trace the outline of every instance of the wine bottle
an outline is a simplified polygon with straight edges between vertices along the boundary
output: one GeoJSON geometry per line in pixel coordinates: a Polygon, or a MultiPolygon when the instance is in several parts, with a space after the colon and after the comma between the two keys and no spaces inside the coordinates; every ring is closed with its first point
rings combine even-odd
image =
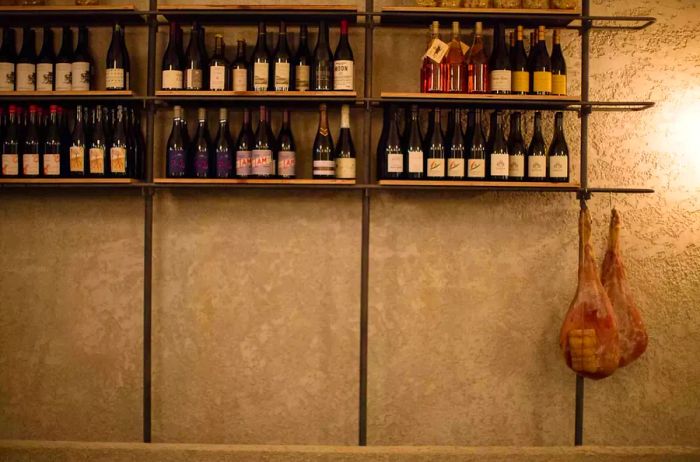
{"type": "Polygon", "coordinates": [[[130,90],[130,59],[125,39],[125,28],[121,27],[119,31],[119,36],[121,44],[121,48],[123,51],[125,71],[124,78],[124,86],[126,90],[130,90]]]}
{"type": "Polygon", "coordinates": [[[530,181],[546,181],[546,174],[547,166],[545,142],[542,133],[542,115],[539,111],[535,113],[534,124],[534,130],[531,142],[528,149],[527,164],[527,179],[530,181]]]}
{"type": "Polygon", "coordinates": [[[336,178],[343,179],[356,179],[356,153],[351,134],[350,125],[350,108],[347,104],[341,106],[341,117],[340,132],[338,136],[338,141],[335,152],[335,158],[336,178]]]}
{"type": "Polygon", "coordinates": [[[6,131],[4,134],[2,148],[2,177],[15,177],[19,175],[19,155],[20,151],[19,146],[20,142],[19,123],[17,116],[17,109],[15,105],[8,106],[8,121],[6,131]]]}
{"type": "Polygon", "coordinates": [[[65,25],[62,30],[62,43],[56,58],[55,73],[55,90],[67,91],[72,89],[72,72],[73,50],[73,38],[71,29],[65,25]]]}
{"type": "Polygon", "coordinates": [[[46,177],[58,177],[62,175],[61,166],[64,162],[62,162],[61,155],[62,148],[61,145],[61,136],[58,118],[58,107],[55,105],[50,105],[50,112],[49,121],[46,133],[46,138],[44,142],[43,157],[43,175],[46,177]]]}
{"type": "Polygon", "coordinates": [[[233,161],[232,142],[230,136],[228,124],[228,110],[225,108],[219,108],[219,126],[214,145],[215,160],[214,167],[215,171],[213,176],[220,179],[233,178],[234,174],[233,161]]]}
{"type": "Polygon", "coordinates": [[[106,159],[107,145],[107,140],[104,129],[103,108],[99,105],[95,107],[93,127],[90,143],[89,152],[89,175],[92,177],[104,177],[107,171],[107,163],[106,159]]]}
{"type": "MultiPolygon", "coordinates": [[[[348,34],[348,21],[344,19],[341,22],[339,42],[333,57],[333,89],[337,91],[350,91],[354,90],[354,59],[352,50],[349,43],[348,34]]],[[[354,169],[353,171],[353,179],[354,177],[354,169]]]]}
{"type": "Polygon", "coordinates": [[[182,114],[182,108],[176,105],[173,110],[173,122],[170,134],[167,142],[166,161],[166,177],[171,178],[184,178],[187,174],[187,146],[183,137],[182,114]]]}
{"type": "Polygon", "coordinates": [[[274,79],[273,86],[275,91],[287,91],[290,89],[291,73],[291,58],[288,46],[287,37],[286,26],[284,22],[281,22],[279,30],[279,35],[277,47],[274,53],[272,74],[274,79]]]}
{"type": "Polygon", "coordinates": [[[29,118],[24,139],[21,160],[22,175],[26,177],[38,177],[42,171],[40,151],[41,142],[39,134],[39,128],[38,111],[36,105],[30,105],[29,110],[29,118]]]}
{"type": "Polygon", "coordinates": [[[474,114],[474,130],[470,142],[470,146],[467,163],[467,178],[471,180],[484,180],[486,177],[486,158],[487,148],[482,127],[482,111],[478,108],[474,114]]]}
{"type": "Polygon", "coordinates": [[[335,174],[334,146],[331,134],[329,130],[327,112],[327,106],[321,103],[319,114],[319,124],[313,147],[313,177],[324,179],[333,178],[335,174]]]}
{"type": "Polygon", "coordinates": [[[209,81],[208,66],[209,62],[209,58],[205,42],[205,29],[200,23],[196,23],[196,29],[198,32],[199,52],[202,65],[202,89],[206,89],[206,86],[209,81]]]}
{"type": "Polygon", "coordinates": [[[198,24],[194,23],[191,29],[190,38],[185,55],[184,62],[183,86],[185,90],[204,90],[204,71],[206,64],[205,57],[202,55],[200,45],[200,32],[198,24]]]}
{"type": "Polygon", "coordinates": [[[58,106],[58,117],[59,133],[61,144],[61,161],[62,163],[61,168],[62,176],[68,176],[70,161],[69,155],[71,143],[71,132],[68,128],[68,115],[62,106],[58,106]]]}
{"type": "Polygon", "coordinates": [[[512,87],[512,79],[510,59],[507,52],[505,38],[505,31],[502,25],[498,24],[495,29],[494,34],[495,45],[489,62],[490,80],[490,89],[492,93],[501,94],[510,94],[512,87]]]}
{"type": "Polygon", "coordinates": [[[192,148],[193,152],[193,176],[196,178],[209,178],[213,162],[211,162],[211,145],[209,133],[207,126],[206,113],[206,108],[198,108],[198,124],[194,141],[192,148]]]}
{"type": "Polygon", "coordinates": [[[246,54],[246,44],[245,40],[237,40],[237,54],[235,60],[232,65],[232,89],[235,91],[244,91],[248,90],[248,74],[246,54]]]}
{"type": "Polygon", "coordinates": [[[15,66],[18,58],[16,50],[15,33],[14,29],[6,26],[3,31],[3,38],[2,45],[0,48],[0,91],[15,91],[15,66]]]}
{"type": "Polygon", "coordinates": [[[511,56],[510,60],[511,68],[511,93],[520,95],[528,94],[530,90],[530,76],[528,64],[528,60],[523,43],[523,26],[517,26],[516,39],[515,46],[511,50],[511,56]]]}
{"type": "Polygon", "coordinates": [[[53,47],[53,33],[50,27],[46,26],[43,29],[43,43],[37,61],[37,90],[42,91],[50,91],[54,90],[54,66],[56,59],[53,47]]]}
{"type": "Polygon", "coordinates": [[[114,25],[111,42],[108,50],[106,60],[105,81],[107,90],[125,90],[129,87],[127,81],[128,67],[126,51],[123,45],[123,40],[121,31],[121,27],[118,23],[114,25]]]}
{"type": "Polygon", "coordinates": [[[127,154],[129,150],[125,121],[125,111],[122,105],[118,105],[116,115],[116,123],[110,148],[110,160],[109,164],[111,177],[128,177],[132,168],[132,162],[128,159],[127,154]]]}
{"type": "Polygon", "coordinates": [[[90,91],[92,84],[93,62],[89,49],[88,40],[88,29],[84,26],[80,26],[78,33],[78,41],[71,64],[72,84],[71,89],[75,91],[90,91]]]}
{"type": "Polygon", "coordinates": [[[222,34],[215,34],[215,50],[209,63],[209,90],[222,91],[227,89],[227,80],[228,62],[224,55],[224,47],[225,47],[222,34]]]}
{"type": "Polygon", "coordinates": [[[35,47],[35,31],[25,26],[23,29],[23,41],[20,53],[17,59],[16,70],[16,89],[19,91],[32,91],[36,90],[36,63],[37,59],[35,47]]]}
{"type": "Polygon", "coordinates": [[[267,124],[266,113],[268,109],[264,106],[260,106],[259,123],[254,138],[251,161],[252,167],[252,176],[258,178],[270,178],[274,175],[273,158],[273,146],[272,141],[269,136],[269,130],[267,124]]]}
{"type": "Polygon", "coordinates": [[[236,142],[236,175],[240,178],[246,178],[252,176],[252,151],[255,142],[252,128],[251,115],[249,109],[245,108],[243,114],[243,123],[236,142]]]}
{"type": "Polygon", "coordinates": [[[404,159],[398,125],[398,113],[396,107],[391,106],[385,112],[386,123],[383,138],[380,142],[378,152],[380,179],[402,179],[404,171],[404,159]]]}
{"type": "Polygon", "coordinates": [[[270,59],[267,47],[267,43],[266,27],[264,22],[260,22],[258,26],[258,36],[256,45],[253,52],[252,59],[253,70],[252,77],[252,87],[254,91],[266,91],[270,89],[270,59]]]}
{"type": "Polygon", "coordinates": [[[277,151],[278,153],[277,139],[272,129],[272,110],[267,108],[266,115],[266,123],[265,125],[267,130],[269,142],[272,149],[272,156],[273,154],[272,163],[272,169],[273,171],[272,176],[275,176],[277,172],[277,151]]]}
{"type": "Polygon", "coordinates": [[[140,128],[140,114],[137,114],[134,108],[129,108],[128,111],[129,116],[128,119],[128,144],[131,152],[127,157],[132,159],[132,168],[130,173],[132,178],[143,178],[145,173],[145,167],[144,163],[145,159],[145,142],[141,143],[142,135],[140,128]]]}
{"type": "Polygon", "coordinates": [[[455,21],[452,24],[452,39],[448,45],[448,50],[441,64],[442,68],[442,75],[445,80],[443,86],[444,92],[458,93],[462,93],[466,92],[467,84],[467,79],[466,77],[467,71],[465,59],[463,51],[463,45],[460,39],[459,23],[455,21]]]}
{"type": "Polygon", "coordinates": [[[509,154],[508,147],[501,120],[501,115],[499,111],[494,112],[495,117],[493,118],[495,125],[492,129],[493,133],[493,140],[489,146],[488,169],[490,179],[496,181],[504,181],[508,180],[509,168],[509,154]]]}
{"type": "MultiPolygon", "coordinates": [[[[162,60],[162,90],[182,90],[183,86],[184,58],[180,47],[179,38],[178,27],[175,22],[170,22],[170,28],[169,41],[162,60]]],[[[188,53],[192,48],[188,46],[188,53]]]]}
{"type": "Polygon", "coordinates": [[[467,124],[466,129],[464,133],[465,147],[465,151],[468,157],[471,147],[471,143],[473,136],[474,132],[475,120],[475,113],[472,109],[467,112],[467,124]]]}
{"type": "Polygon", "coordinates": [[[86,149],[86,132],[83,117],[83,110],[82,106],[78,105],[75,112],[75,121],[73,130],[71,136],[71,144],[69,150],[69,175],[73,177],[84,177],[86,174],[86,169],[88,152],[86,149]]]}
{"type": "Polygon", "coordinates": [[[313,61],[308,46],[308,31],[306,25],[302,25],[300,29],[300,39],[298,48],[294,58],[294,89],[297,91],[306,91],[310,90],[310,77],[312,61],[313,61]]]}
{"type": "Polygon", "coordinates": [[[476,22],[474,39],[472,47],[468,51],[467,65],[468,69],[468,93],[489,93],[489,83],[488,60],[483,43],[482,32],[483,27],[482,22],[476,22]]]}
{"type": "Polygon", "coordinates": [[[553,49],[551,57],[552,85],[552,94],[563,96],[567,95],[567,75],[566,64],[561,47],[561,35],[560,30],[556,29],[553,36],[553,49]]]}
{"type": "Polygon", "coordinates": [[[426,139],[426,145],[425,150],[426,156],[425,169],[427,178],[432,180],[437,179],[441,179],[445,177],[445,151],[444,140],[440,122],[441,116],[441,112],[439,108],[434,108],[433,115],[434,127],[430,139],[426,139]]]}
{"type": "Polygon", "coordinates": [[[466,152],[465,143],[461,127],[461,113],[459,109],[454,110],[454,125],[448,147],[447,154],[447,178],[453,180],[463,180],[465,177],[465,166],[466,152]]]}
{"type": "Polygon", "coordinates": [[[439,21],[433,21],[431,27],[431,37],[427,51],[424,56],[421,71],[421,88],[422,92],[442,92],[444,83],[443,81],[442,64],[443,55],[447,52],[447,46],[440,40],[439,33],[439,21]]]}
{"type": "Polygon", "coordinates": [[[291,127],[289,110],[284,110],[283,115],[283,123],[278,136],[277,146],[279,147],[277,173],[280,178],[295,178],[296,174],[296,146],[292,132],[291,127]]]}
{"type": "Polygon", "coordinates": [[[527,155],[527,150],[524,141],[521,128],[521,112],[513,112],[510,117],[510,131],[508,141],[509,164],[508,177],[510,181],[523,181],[525,178],[525,158],[527,155]]]}
{"type": "Polygon", "coordinates": [[[419,110],[417,105],[412,105],[410,119],[408,126],[405,144],[403,151],[404,155],[404,163],[403,170],[407,179],[421,179],[425,177],[424,161],[423,140],[421,132],[419,117],[419,110]]]}
{"type": "Polygon", "coordinates": [[[549,169],[548,176],[549,180],[553,182],[569,182],[569,151],[564,132],[563,116],[563,112],[557,112],[555,115],[555,126],[553,139],[548,152],[549,160],[548,165],[549,169]]]}
{"type": "Polygon", "coordinates": [[[328,91],[333,89],[333,77],[332,72],[333,66],[332,59],[332,53],[329,46],[328,35],[328,27],[326,21],[321,21],[319,27],[319,34],[313,58],[313,89],[317,91],[328,91]]]}
{"type": "Polygon", "coordinates": [[[539,26],[538,31],[538,40],[532,64],[532,77],[533,83],[532,90],[533,94],[540,95],[549,95],[552,91],[552,76],[551,61],[546,47],[545,34],[545,26],[539,26]]]}

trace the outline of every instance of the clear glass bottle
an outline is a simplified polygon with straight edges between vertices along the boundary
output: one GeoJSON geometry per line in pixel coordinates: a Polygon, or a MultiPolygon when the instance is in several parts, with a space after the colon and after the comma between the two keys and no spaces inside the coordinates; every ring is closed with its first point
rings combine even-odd
{"type": "Polygon", "coordinates": [[[464,8],[489,8],[490,6],[490,1],[488,0],[464,0],[464,8]]]}
{"type": "Polygon", "coordinates": [[[522,0],[493,0],[493,7],[496,8],[504,8],[513,9],[522,8],[522,0]]]}
{"type": "Polygon", "coordinates": [[[528,9],[548,9],[549,7],[549,0],[523,0],[523,8],[528,9]]]}

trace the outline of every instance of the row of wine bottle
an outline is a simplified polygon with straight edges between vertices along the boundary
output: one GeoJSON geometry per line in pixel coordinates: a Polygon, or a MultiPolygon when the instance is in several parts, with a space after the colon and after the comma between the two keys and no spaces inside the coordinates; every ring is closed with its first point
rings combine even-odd
{"type": "Polygon", "coordinates": [[[285,91],[293,90],[304,91],[354,90],[354,60],[348,37],[348,21],[342,20],[340,26],[340,39],[334,54],[330,49],[327,22],[321,21],[315,50],[311,55],[308,45],[308,29],[306,25],[301,25],[299,46],[293,55],[288,44],[286,24],[280,22],[278,43],[272,52],[268,50],[266,25],[262,21],[258,27],[258,39],[252,54],[248,56],[245,40],[238,40],[236,59],[230,64],[225,55],[225,46],[222,34],[216,34],[214,54],[209,60],[204,43],[204,30],[198,23],[193,25],[187,50],[183,53],[182,31],[176,23],[170,23],[170,39],[162,60],[162,90],[182,90],[285,91]]]}
{"type": "Polygon", "coordinates": [[[381,136],[377,154],[379,175],[380,179],[477,180],[569,182],[569,152],[564,133],[564,117],[562,112],[555,113],[555,127],[552,142],[547,150],[542,131],[542,113],[536,112],[534,118],[534,132],[528,148],[525,143],[521,128],[521,112],[515,112],[510,115],[510,133],[506,139],[503,115],[498,111],[492,112],[490,132],[487,140],[482,121],[483,111],[478,109],[467,113],[466,131],[462,129],[462,112],[458,109],[449,112],[447,132],[443,132],[441,125],[441,111],[437,108],[430,114],[427,134],[423,136],[420,124],[418,106],[413,106],[402,137],[399,130],[399,111],[395,109],[385,112],[384,128],[381,136]]]}
{"type": "Polygon", "coordinates": [[[115,108],[97,106],[93,109],[83,106],[76,106],[70,128],[65,111],[60,106],[51,105],[48,112],[36,105],[30,105],[28,111],[11,104],[7,110],[7,116],[0,112],[0,137],[2,164],[2,177],[110,177],[143,178],[145,145],[140,124],[140,116],[135,110],[120,105],[115,108]]]}
{"type": "MultiPolygon", "coordinates": [[[[170,178],[283,178],[288,179],[297,177],[296,161],[297,153],[288,109],[283,111],[283,123],[276,137],[273,132],[271,124],[271,110],[264,106],[259,107],[259,122],[257,128],[253,133],[250,109],[244,109],[242,126],[234,144],[230,135],[227,108],[219,109],[219,125],[217,135],[212,143],[207,125],[206,108],[198,109],[198,123],[195,136],[190,140],[182,108],[175,105],[172,126],[166,149],[166,176],[170,178]]],[[[329,129],[326,104],[321,104],[319,114],[319,123],[312,151],[313,178],[322,179],[354,179],[356,175],[356,154],[350,131],[349,105],[343,105],[341,109],[341,121],[338,142],[335,146],[329,129]]]]}
{"type": "MultiPolygon", "coordinates": [[[[14,29],[6,27],[3,32],[3,40],[0,49],[0,91],[46,91],[61,90],[88,91],[94,87],[94,62],[90,54],[88,42],[88,29],[82,25],[79,29],[77,46],[73,50],[73,36],[70,26],[62,28],[62,42],[58,54],[54,53],[53,33],[50,27],[43,27],[43,44],[38,56],[36,52],[36,31],[28,27],[23,27],[22,44],[19,54],[17,53],[14,29]]],[[[107,52],[105,70],[106,90],[126,90],[130,89],[129,80],[130,61],[124,37],[124,28],[118,24],[114,24],[111,42],[107,52]]]]}
{"type": "Polygon", "coordinates": [[[517,26],[515,33],[511,33],[510,47],[506,44],[505,30],[500,24],[494,28],[494,44],[490,58],[486,52],[482,36],[483,28],[481,21],[476,23],[474,37],[471,48],[461,41],[459,22],[452,22],[452,38],[448,45],[439,39],[439,21],[434,21],[431,27],[431,36],[421,69],[421,92],[472,93],[555,95],[567,95],[567,75],[566,64],[561,47],[559,29],[553,32],[553,48],[551,56],[548,52],[545,38],[546,34],[545,27],[541,26],[531,36],[529,54],[525,52],[523,37],[524,31],[523,26],[517,26]]]}

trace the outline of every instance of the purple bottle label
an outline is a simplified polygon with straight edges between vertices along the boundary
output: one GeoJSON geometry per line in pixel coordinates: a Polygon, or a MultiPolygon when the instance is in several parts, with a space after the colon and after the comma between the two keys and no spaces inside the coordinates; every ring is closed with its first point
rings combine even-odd
{"type": "Polygon", "coordinates": [[[237,176],[242,177],[247,177],[251,175],[251,171],[252,151],[236,151],[236,170],[237,176]]]}
{"type": "Polygon", "coordinates": [[[220,151],[216,153],[216,176],[219,178],[230,178],[232,175],[232,170],[233,164],[232,157],[230,151],[220,151]]]}
{"type": "Polygon", "coordinates": [[[185,154],[184,150],[180,149],[170,149],[168,152],[168,177],[180,177],[185,176],[186,170],[186,161],[185,154]]]}
{"type": "Polygon", "coordinates": [[[197,152],[195,155],[194,164],[195,176],[200,177],[207,177],[209,169],[209,160],[207,152],[197,152]]]}

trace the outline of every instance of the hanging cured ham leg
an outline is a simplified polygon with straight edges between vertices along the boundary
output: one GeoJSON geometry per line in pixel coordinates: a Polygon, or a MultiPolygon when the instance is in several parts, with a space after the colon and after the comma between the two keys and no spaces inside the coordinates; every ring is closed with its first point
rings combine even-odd
{"type": "Polygon", "coordinates": [[[580,375],[594,379],[601,379],[609,376],[617,369],[620,359],[620,351],[617,321],[610,301],[598,276],[592,247],[590,242],[591,234],[591,220],[588,208],[580,212],[579,225],[579,278],[576,294],[567,314],[560,332],[560,345],[568,366],[580,375]]]}
{"type": "Polygon", "coordinates": [[[626,366],[643,354],[647,347],[648,337],[639,311],[632,297],[620,251],[620,238],[621,220],[618,211],[613,209],[611,218],[608,245],[602,269],[602,281],[612,305],[617,318],[620,340],[620,367],[626,366]]]}

